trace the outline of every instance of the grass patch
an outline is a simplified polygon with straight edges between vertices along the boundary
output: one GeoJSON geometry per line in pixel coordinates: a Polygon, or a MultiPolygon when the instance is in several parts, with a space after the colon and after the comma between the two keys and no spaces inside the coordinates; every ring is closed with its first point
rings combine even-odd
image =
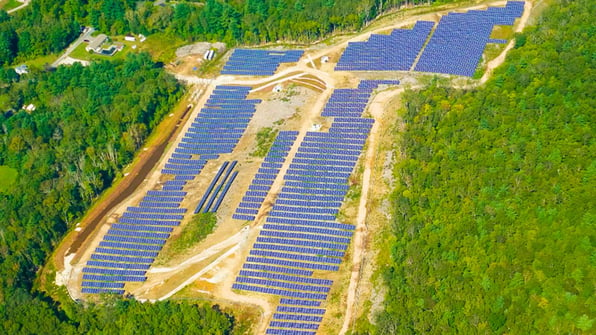
{"type": "Polygon", "coordinates": [[[117,38],[113,38],[112,41],[122,43],[124,44],[124,48],[120,51],[116,52],[113,56],[103,55],[86,51],[87,44],[83,43],[76,48],[70,55],[70,57],[77,59],[88,61],[99,60],[124,60],[127,54],[131,52],[137,52],[137,50],[133,50],[131,46],[135,44],[135,42],[127,42],[125,43],[117,38]]]}
{"type": "Polygon", "coordinates": [[[175,59],[175,51],[180,47],[189,43],[182,39],[175,37],[169,36],[165,34],[161,33],[149,35],[144,42],[138,44],[138,49],[140,50],[149,52],[152,56],[154,60],[159,61],[164,63],[168,63],[174,59],[175,59]]]}
{"type": "Polygon", "coordinates": [[[255,150],[249,156],[256,157],[265,157],[269,151],[277,135],[278,130],[270,127],[265,127],[260,130],[257,134],[257,144],[255,150]]]}
{"type": "Polygon", "coordinates": [[[7,166],[1,166],[0,164],[0,192],[4,193],[11,190],[11,186],[13,185],[17,178],[18,174],[17,170],[14,169],[7,166]]]}
{"type": "Polygon", "coordinates": [[[177,253],[185,250],[204,239],[208,235],[212,232],[217,222],[216,213],[200,213],[195,215],[194,215],[190,222],[185,226],[180,235],[174,238],[169,249],[170,252],[177,253]]]}
{"type": "Polygon", "coordinates": [[[217,77],[223,66],[221,61],[224,56],[227,52],[227,51],[220,53],[216,51],[215,56],[212,60],[203,60],[203,61],[198,70],[198,76],[203,77],[217,77]]]}
{"type": "Polygon", "coordinates": [[[18,7],[24,4],[15,0],[1,0],[0,3],[0,9],[7,11],[18,7]]]}

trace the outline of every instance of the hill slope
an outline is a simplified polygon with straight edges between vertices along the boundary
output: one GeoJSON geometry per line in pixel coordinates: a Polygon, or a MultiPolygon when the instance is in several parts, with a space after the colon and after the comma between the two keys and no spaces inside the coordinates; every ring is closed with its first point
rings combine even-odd
{"type": "Polygon", "coordinates": [[[433,86],[419,92],[410,92],[405,95],[403,115],[408,127],[398,145],[407,157],[396,168],[395,173],[402,181],[393,194],[395,239],[392,251],[392,266],[385,272],[390,291],[385,300],[385,311],[378,316],[378,333],[429,334],[462,333],[554,334],[559,333],[581,333],[596,329],[596,307],[594,284],[596,280],[595,231],[596,148],[595,143],[594,58],[596,42],[590,13],[596,9],[593,2],[583,0],[555,4],[545,12],[538,25],[517,38],[517,45],[494,78],[481,89],[465,92],[433,86]]]}

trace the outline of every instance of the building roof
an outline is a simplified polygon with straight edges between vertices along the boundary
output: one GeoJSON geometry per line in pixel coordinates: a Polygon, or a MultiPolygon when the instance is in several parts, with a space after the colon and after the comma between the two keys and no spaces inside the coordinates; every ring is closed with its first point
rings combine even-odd
{"type": "Polygon", "coordinates": [[[27,65],[23,64],[15,68],[15,72],[20,75],[21,74],[29,73],[28,72],[29,69],[28,69],[27,65]]]}
{"type": "Polygon", "coordinates": [[[88,50],[96,50],[101,47],[101,46],[105,41],[107,39],[107,35],[103,34],[99,34],[91,40],[86,48],[88,50]]]}

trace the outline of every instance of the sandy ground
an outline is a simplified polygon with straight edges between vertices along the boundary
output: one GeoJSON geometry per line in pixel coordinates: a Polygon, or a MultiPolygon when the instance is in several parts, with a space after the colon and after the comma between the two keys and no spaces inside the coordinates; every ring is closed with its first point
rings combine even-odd
{"type": "MultiPolygon", "coordinates": [[[[215,79],[203,78],[185,74],[176,74],[177,78],[192,86],[192,100],[196,103],[189,120],[194,119],[215,86],[222,84],[249,85],[254,87],[250,97],[264,99],[233,154],[223,155],[218,162],[207,166],[198,178],[189,185],[190,192],[183,204],[191,214],[203,191],[224,160],[239,160],[239,171],[244,171],[235,182],[218,215],[218,227],[208,238],[183,254],[160,260],[148,271],[148,279],[145,283],[127,285],[127,290],[139,298],[153,301],[169,298],[186,287],[191,287],[197,292],[209,292],[218,299],[248,304],[261,310],[261,323],[257,328],[257,334],[264,333],[277,301],[277,297],[248,293],[238,294],[231,289],[232,283],[258,234],[263,221],[283,183],[283,176],[308,130],[315,124],[321,122],[320,112],[335,87],[355,87],[361,78],[375,78],[377,74],[334,72],[332,68],[349,41],[364,41],[373,33],[385,32],[391,29],[409,26],[419,20],[431,20],[436,22],[441,17],[435,13],[417,15],[376,27],[371,27],[367,32],[353,36],[336,37],[333,46],[316,46],[306,51],[306,56],[294,66],[285,67],[272,77],[264,78],[221,76],[215,79]],[[251,223],[230,219],[232,214],[248,186],[262,159],[250,156],[259,129],[272,126],[285,130],[298,130],[299,134],[255,221],[251,223]],[[280,83],[284,88],[283,93],[272,93],[271,88],[280,83]],[[325,55],[331,58],[330,63],[321,63],[320,58],[325,55]],[[287,100],[288,90],[295,90],[296,94],[287,100]]],[[[363,263],[367,253],[369,234],[367,227],[368,208],[371,188],[375,187],[372,176],[378,153],[377,143],[382,135],[384,125],[380,123],[389,101],[402,91],[393,89],[377,95],[367,110],[376,120],[369,139],[362,176],[362,193],[356,208],[350,209],[349,213],[355,213],[357,227],[353,241],[349,273],[349,284],[343,293],[346,308],[340,333],[346,333],[357,316],[359,306],[363,299],[361,295],[363,263]]],[[[66,285],[73,298],[80,298],[81,269],[111,224],[123,213],[127,206],[136,204],[147,190],[157,188],[162,181],[160,171],[165,162],[163,158],[136,193],[120,204],[106,219],[106,223],[95,232],[95,236],[76,257],[70,255],[64,258],[64,270],[57,275],[57,283],[66,285]]],[[[382,78],[399,78],[404,85],[419,86],[418,78],[426,74],[400,73],[381,73],[382,78]]],[[[512,41],[497,58],[488,63],[488,69],[482,79],[473,84],[479,85],[485,82],[494,68],[502,63],[506,54],[513,46],[512,41]]],[[[187,122],[175,142],[171,143],[163,156],[168,158],[192,122],[187,122]]],[[[515,30],[521,32],[527,21],[531,5],[527,1],[524,15],[515,30]]],[[[190,217],[190,213],[181,226],[174,231],[173,236],[178,234],[190,217]]],[[[503,5],[505,1],[498,1],[489,5],[503,5]]],[[[466,8],[487,8],[485,4],[466,8]]]]}

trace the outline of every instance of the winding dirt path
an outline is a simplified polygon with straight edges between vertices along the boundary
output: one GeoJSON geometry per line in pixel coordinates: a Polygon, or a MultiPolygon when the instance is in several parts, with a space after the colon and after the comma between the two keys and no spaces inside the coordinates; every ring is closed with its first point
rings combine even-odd
{"type": "MultiPolygon", "coordinates": [[[[482,85],[493,75],[494,69],[503,64],[508,53],[515,45],[515,40],[511,40],[503,51],[497,57],[492,60],[487,64],[487,68],[484,74],[481,78],[478,85],[482,85]]],[[[526,1],[524,7],[524,11],[522,17],[521,17],[515,30],[515,32],[522,32],[526,26],[532,10],[533,6],[532,2],[526,1]]]]}

